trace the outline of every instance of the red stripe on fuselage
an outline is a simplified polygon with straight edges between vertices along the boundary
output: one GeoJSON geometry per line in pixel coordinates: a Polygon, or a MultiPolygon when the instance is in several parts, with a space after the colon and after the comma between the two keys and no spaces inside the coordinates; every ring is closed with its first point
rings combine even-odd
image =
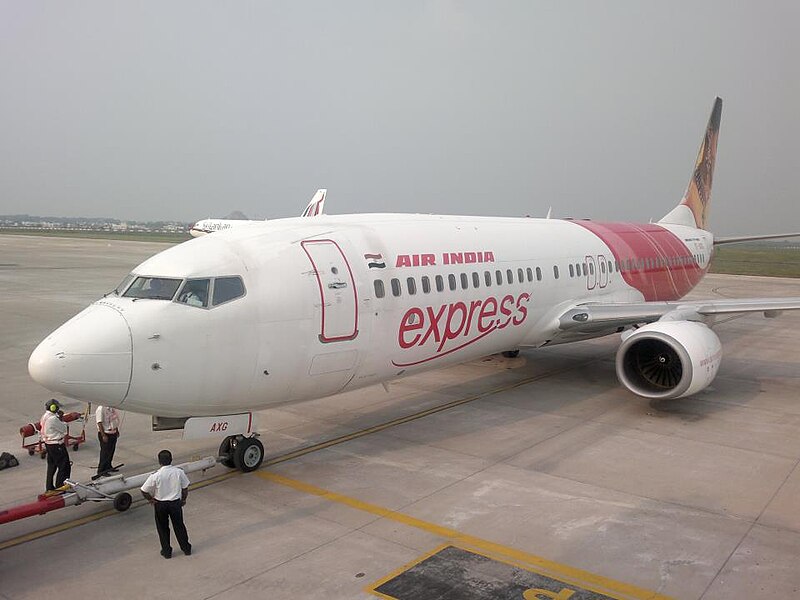
{"type": "Polygon", "coordinates": [[[611,250],[618,264],[622,265],[621,275],[628,284],[641,292],[646,301],[665,301],[681,299],[703,278],[704,272],[693,259],[691,250],[674,234],[665,228],[655,224],[615,223],[606,223],[590,221],[572,221],[577,225],[583,227],[598,236],[611,250]],[[630,269],[626,267],[630,262],[640,260],[650,260],[652,264],[630,269]]]}

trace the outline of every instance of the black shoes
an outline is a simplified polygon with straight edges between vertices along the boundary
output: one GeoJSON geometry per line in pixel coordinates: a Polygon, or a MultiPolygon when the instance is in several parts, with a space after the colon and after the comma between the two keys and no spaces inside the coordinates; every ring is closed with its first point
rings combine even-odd
{"type": "MultiPolygon", "coordinates": [[[[168,559],[172,558],[172,550],[167,551],[161,550],[160,555],[166,559],[168,559]]],[[[192,553],[192,549],[190,545],[187,549],[182,549],[183,553],[187,556],[190,556],[192,553]]]]}

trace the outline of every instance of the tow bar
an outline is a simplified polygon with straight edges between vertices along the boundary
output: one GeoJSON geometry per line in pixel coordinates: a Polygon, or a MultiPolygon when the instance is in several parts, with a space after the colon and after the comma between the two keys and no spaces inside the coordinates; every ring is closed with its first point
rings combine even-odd
{"type": "MultiPolygon", "coordinates": [[[[120,474],[100,478],[89,483],[82,483],[67,479],[64,486],[55,494],[41,494],[36,501],[0,511],[0,524],[6,523],[39,514],[40,515],[68,506],[75,506],[87,501],[94,502],[111,502],[117,511],[126,511],[134,500],[128,491],[141,487],[147,479],[155,470],[143,474],[131,475],[120,474]]],[[[216,466],[218,458],[210,456],[199,460],[176,465],[187,473],[206,470],[216,466]]]]}

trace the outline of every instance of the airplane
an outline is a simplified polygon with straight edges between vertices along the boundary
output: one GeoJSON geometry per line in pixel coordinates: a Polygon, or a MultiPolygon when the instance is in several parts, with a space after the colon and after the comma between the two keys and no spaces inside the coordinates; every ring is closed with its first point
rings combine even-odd
{"type": "MultiPolygon", "coordinates": [[[[222,231],[238,227],[246,226],[263,223],[264,221],[240,219],[220,219],[208,218],[196,222],[190,227],[189,232],[192,237],[198,237],[218,231],[222,231]]],[[[309,203],[301,214],[302,217],[313,217],[323,214],[324,203],[327,192],[327,189],[319,189],[314,195],[309,203]]]]}
{"type": "Polygon", "coordinates": [[[620,383],[634,394],[651,399],[674,399],[698,393],[714,381],[722,356],[720,339],[710,327],[718,316],[759,311],[769,318],[800,307],[800,298],[681,300],[707,273],[715,244],[778,236],[752,236],[716,240],[707,226],[722,102],[716,98],[685,196],[658,223],[608,222],[585,220],[403,214],[320,215],[315,218],[277,219],[194,239],[156,254],[135,268],[112,293],[98,300],[49,335],[29,356],[29,373],[40,385],[69,397],[154,415],[154,427],[173,418],[188,436],[222,436],[222,463],[248,472],[260,466],[264,448],[253,432],[253,410],[326,396],[489,355],[622,334],[615,367],[620,383]]]}

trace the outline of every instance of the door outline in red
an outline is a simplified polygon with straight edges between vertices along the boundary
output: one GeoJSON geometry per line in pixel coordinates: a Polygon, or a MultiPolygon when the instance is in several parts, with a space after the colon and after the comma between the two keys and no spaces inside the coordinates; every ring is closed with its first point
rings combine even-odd
{"type": "Polygon", "coordinates": [[[317,282],[320,295],[321,305],[321,319],[320,332],[318,336],[320,342],[325,343],[352,340],[358,335],[358,301],[356,285],[352,270],[348,260],[341,248],[336,241],[329,239],[319,239],[317,240],[305,240],[301,242],[301,246],[309,259],[312,265],[317,282]],[[307,249],[306,246],[312,244],[332,244],[337,250],[341,256],[348,271],[350,279],[350,285],[353,292],[354,308],[353,333],[347,335],[331,337],[325,337],[325,322],[326,318],[325,309],[325,294],[322,280],[320,277],[319,270],[311,254],[307,249]]]}
{"type": "Polygon", "coordinates": [[[597,283],[598,275],[598,271],[596,261],[594,256],[590,255],[585,255],[586,266],[588,269],[586,283],[587,281],[587,290],[592,290],[596,287],[597,283]]]}
{"type": "Polygon", "coordinates": [[[604,288],[608,285],[610,272],[607,268],[607,261],[604,255],[598,255],[597,258],[600,269],[598,280],[598,285],[600,288],[604,288]]]}

